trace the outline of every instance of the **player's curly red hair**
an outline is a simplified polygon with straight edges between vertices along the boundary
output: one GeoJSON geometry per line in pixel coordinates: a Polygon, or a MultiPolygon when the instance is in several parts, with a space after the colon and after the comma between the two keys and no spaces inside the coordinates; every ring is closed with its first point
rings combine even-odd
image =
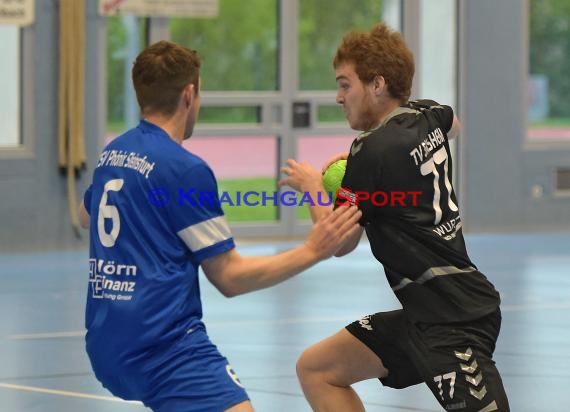
{"type": "Polygon", "coordinates": [[[407,102],[410,96],[415,67],[413,54],[406,44],[401,34],[391,29],[386,24],[382,23],[375,26],[368,32],[353,31],[344,36],[341,44],[337,50],[333,63],[335,69],[346,63],[354,63],[355,71],[362,82],[369,83],[378,75],[383,76],[388,86],[388,90],[392,96],[403,103],[407,102]]]}

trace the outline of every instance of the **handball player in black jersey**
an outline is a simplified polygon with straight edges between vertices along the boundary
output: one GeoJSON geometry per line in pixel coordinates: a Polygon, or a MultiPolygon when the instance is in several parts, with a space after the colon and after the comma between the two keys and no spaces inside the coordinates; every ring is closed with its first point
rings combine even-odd
{"type": "MultiPolygon", "coordinates": [[[[501,323],[499,293],[470,259],[466,250],[458,204],[452,185],[452,161],[448,140],[459,135],[460,123],[450,107],[428,100],[409,101],[414,69],[414,58],[401,35],[380,23],[367,33],[353,32],[345,36],[334,58],[337,86],[337,103],[342,106],[351,127],[362,132],[353,142],[349,152],[331,159],[347,158],[347,167],[335,206],[357,203],[363,214],[361,221],[362,230],[349,239],[336,256],[341,256],[355,249],[365,229],[374,256],[382,264],[390,286],[402,305],[402,309],[369,315],[352,323],[334,335],[305,350],[297,363],[297,373],[307,400],[315,411],[364,411],[363,403],[350,385],[363,380],[377,378],[386,386],[399,389],[424,382],[445,410],[467,412],[510,411],[500,375],[492,358],[501,323]]],[[[317,198],[317,192],[323,192],[321,173],[308,164],[289,160],[282,170],[286,177],[280,182],[317,198]]],[[[330,207],[317,204],[310,206],[312,219],[318,221],[330,207]]]]}

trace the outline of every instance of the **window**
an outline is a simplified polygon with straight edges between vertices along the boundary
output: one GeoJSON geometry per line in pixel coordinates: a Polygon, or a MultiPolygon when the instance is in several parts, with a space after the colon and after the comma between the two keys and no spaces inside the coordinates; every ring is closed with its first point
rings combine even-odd
{"type": "Polygon", "coordinates": [[[218,17],[212,18],[170,18],[170,31],[172,41],[196,50],[203,59],[204,68],[201,72],[202,87],[203,91],[254,91],[277,90],[277,0],[249,0],[245,3],[232,0],[220,0],[218,17]]]}
{"type": "MultiPolygon", "coordinates": [[[[374,0],[347,0],[340,2],[332,2],[328,0],[301,0],[299,4],[299,34],[300,90],[335,90],[336,86],[332,62],[337,49],[346,33],[353,30],[368,30],[375,24],[380,22],[382,17],[382,1],[374,0]]],[[[343,121],[342,112],[338,110],[338,117],[343,121]]]]}
{"type": "Polygon", "coordinates": [[[132,64],[139,53],[146,45],[146,34],[145,25],[146,19],[130,15],[119,15],[106,17],[107,27],[107,134],[107,140],[111,139],[129,128],[137,125],[140,118],[139,110],[131,78],[131,72],[132,64]]]}
{"type": "Polygon", "coordinates": [[[528,106],[527,116],[528,120],[528,140],[535,142],[550,141],[570,140],[570,102],[568,98],[570,90],[570,3],[565,0],[530,0],[529,49],[528,106]]]}
{"type": "Polygon", "coordinates": [[[416,59],[416,68],[420,81],[419,93],[418,98],[427,98],[452,107],[456,109],[457,80],[456,75],[456,60],[457,56],[456,49],[457,34],[456,27],[456,2],[452,0],[439,0],[437,8],[426,2],[420,2],[421,13],[420,36],[420,44],[421,50],[416,59]]]}
{"type": "Polygon", "coordinates": [[[20,46],[21,42],[20,35],[20,28],[12,26],[0,26],[0,54],[3,58],[3,62],[0,66],[0,94],[2,97],[0,100],[0,148],[13,147],[17,147],[22,144],[21,127],[21,81],[20,46]]]}
{"type": "Polygon", "coordinates": [[[278,0],[250,0],[246,3],[233,0],[219,0],[218,16],[211,18],[169,18],[170,39],[177,43],[196,50],[202,58],[201,85],[203,96],[198,125],[193,137],[184,143],[184,147],[205,159],[214,171],[218,180],[221,204],[230,222],[276,222],[279,218],[279,203],[269,197],[278,191],[276,172],[278,168],[279,138],[262,122],[264,114],[273,119],[269,114],[276,101],[268,102],[268,95],[280,89],[278,77],[278,0]],[[218,128],[220,134],[210,131],[218,128]]]}
{"type": "Polygon", "coordinates": [[[278,156],[279,140],[273,136],[205,136],[194,136],[183,143],[184,147],[206,160],[215,173],[217,179],[221,206],[230,222],[249,222],[274,221],[278,220],[279,205],[283,203],[279,200],[277,180],[274,176],[278,166],[278,156]]]}

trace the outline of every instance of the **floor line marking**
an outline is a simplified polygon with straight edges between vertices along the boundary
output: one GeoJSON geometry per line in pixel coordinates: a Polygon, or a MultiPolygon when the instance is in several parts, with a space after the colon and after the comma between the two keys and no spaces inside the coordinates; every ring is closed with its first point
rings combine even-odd
{"type": "Polygon", "coordinates": [[[84,337],[86,332],[87,331],[64,331],[62,332],[40,333],[24,334],[20,334],[8,336],[7,339],[12,340],[23,340],[44,339],[65,338],[84,337]]]}
{"type": "Polygon", "coordinates": [[[0,388],[12,389],[16,390],[39,393],[43,393],[47,394],[71,397],[91,399],[124,403],[138,404],[142,406],[142,403],[138,401],[129,401],[114,397],[110,396],[97,395],[85,393],[68,391],[56,390],[45,388],[11,384],[7,383],[0,383],[0,388]]]}

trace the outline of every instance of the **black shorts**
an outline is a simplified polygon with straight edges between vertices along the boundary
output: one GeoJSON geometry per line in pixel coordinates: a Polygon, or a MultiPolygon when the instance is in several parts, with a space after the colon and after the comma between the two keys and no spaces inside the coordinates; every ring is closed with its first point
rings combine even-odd
{"type": "Polygon", "coordinates": [[[501,315],[499,310],[483,318],[468,322],[448,324],[434,324],[412,323],[402,310],[388,312],[383,312],[368,316],[347,326],[346,329],[379,356],[389,373],[388,377],[380,379],[383,385],[394,388],[402,388],[421,383],[426,383],[438,401],[447,411],[476,412],[510,411],[500,375],[492,358],[501,323],[501,315]]]}

